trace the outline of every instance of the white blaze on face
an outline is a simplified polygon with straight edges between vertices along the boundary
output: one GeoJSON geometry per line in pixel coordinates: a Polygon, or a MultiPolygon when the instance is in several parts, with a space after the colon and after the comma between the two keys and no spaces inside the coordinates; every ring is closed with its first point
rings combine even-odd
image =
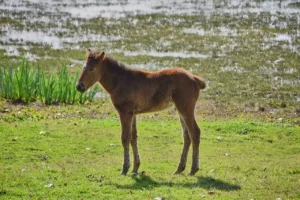
{"type": "Polygon", "coordinates": [[[87,62],[86,62],[83,67],[83,70],[86,70],[87,66],[87,62]]]}

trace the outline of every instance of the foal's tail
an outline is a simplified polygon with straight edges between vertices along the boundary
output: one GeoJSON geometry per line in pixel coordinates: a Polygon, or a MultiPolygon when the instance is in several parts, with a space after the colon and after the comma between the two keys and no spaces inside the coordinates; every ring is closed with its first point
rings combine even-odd
{"type": "Polygon", "coordinates": [[[204,79],[203,78],[198,76],[194,76],[194,80],[197,82],[200,87],[200,89],[205,89],[206,88],[206,84],[204,79]]]}

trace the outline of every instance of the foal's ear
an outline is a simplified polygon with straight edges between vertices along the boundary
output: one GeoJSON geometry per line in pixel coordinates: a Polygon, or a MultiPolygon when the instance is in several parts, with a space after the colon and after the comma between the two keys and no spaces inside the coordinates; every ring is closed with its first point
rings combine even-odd
{"type": "Polygon", "coordinates": [[[91,49],[87,49],[87,50],[86,54],[88,58],[90,56],[94,53],[93,52],[91,49]]]}
{"type": "Polygon", "coordinates": [[[102,52],[100,56],[99,54],[101,53],[97,54],[96,59],[100,61],[102,61],[105,57],[105,52],[102,52]]]}

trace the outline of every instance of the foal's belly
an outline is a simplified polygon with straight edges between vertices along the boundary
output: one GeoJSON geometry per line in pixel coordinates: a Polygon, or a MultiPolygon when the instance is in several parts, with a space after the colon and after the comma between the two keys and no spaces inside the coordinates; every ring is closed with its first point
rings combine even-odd
{"type": "Polygon", "coordinates": [[[132,96],[132,98],[135,103],[135,112],[138,113],[143,113],[157,111],[164,109],[172,105],[172,86],[167,79],[167,81],[156,80],[158,81],[152,82],[154,81],[150,82],[151,84],[145,86],[149,86],[137,91],[134,92],[136,92],[134,96],[132,96]]]}
{"type": "Polygon", "coordinates": [[[154,98],[144,101],[136,102],[135,107],[135,113],[144,113],[157,111],[165,109],[171,106],[172,106],[173,102],[172,103],[172,98],[168,96],[163,97],[165,98],[154,98]]]}
{"type": "Polygon", "coordinates": [[[142,108],[137,108],[135,111],[136,114],[145,113],[159,111],[167,108],[172,106],[172,102],[169,102],[169,103],[157,105],[152,107],[145,107],[141,109],[142,108]]]}

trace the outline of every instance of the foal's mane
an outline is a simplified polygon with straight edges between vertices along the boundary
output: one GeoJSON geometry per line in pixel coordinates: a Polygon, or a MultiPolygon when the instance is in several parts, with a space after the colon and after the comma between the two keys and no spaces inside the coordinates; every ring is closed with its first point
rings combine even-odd
{"type": "MultiPolygon", "coordinates": [[[[113,71],[113,72],[125,74],[129,74],[133,72],[134,71],[144,71],[142,70],[138,70],[129,68],[128,66],[118,61],[109,55],[105,55],[105,57],[103,61],[102,62],[106,63],[107,67],[113,71]]],[[[101,55],[101,52],[88,52],[87,54],[88,58],[98,59],[101,55]]]]}
{"type": "Polygon", "coordinates": [[[105,56],[104,60],[102,61],[107,64],[108,68],[112,69],[113,71],[126,73],[127,72],[131,71],[131,69],[124,64],[118,61],[110,56],[105,56]]]}

